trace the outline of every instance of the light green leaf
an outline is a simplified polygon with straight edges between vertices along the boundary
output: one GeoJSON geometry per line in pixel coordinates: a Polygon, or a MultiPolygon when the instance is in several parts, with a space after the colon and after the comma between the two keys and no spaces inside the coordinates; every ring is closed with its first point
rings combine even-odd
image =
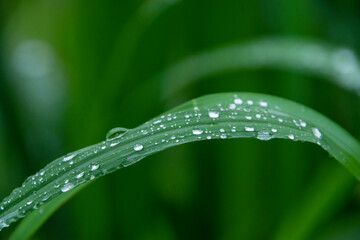
{"type": "Polygon", "coordinates": [[[272,38],[266,38],[246,43],[237,44],[206,51],[187,58],[171,66],[156,77],[162,84],[164,97],[167,98],[187,86],[206,77],[225,72],[243,69],[256,69],[264,67],[286,70],[292,70],[304,74],[308,74],[322,77],[323,79],[330,80],[341,87],[355,92],[360,94],[360,70],[359,61],[353,50],[342,47],[336,47],[317,41],[298,38],[280,37],[274,37],[272,38]]]}
{"type": "Polygon", "coordinates": [[[360,145],[358,141],[332,121],[318,113],[302,105],[280,98],[267,95],[251,93],[224,93],[200,97],[182,105],[133,129],[127,130],[120,128],[117,135],[113,130],[108,136],[112,138],[97,144],[66,155],[53,161],[33,176],[29,177],[20,188],[16,189],[0,203],[0,227],[3,228],[25,216],[52,199],[80,185],[121,168],[129,166],[149,155],[170,147],[190,142],[214,139],[247,138],[256,138],[262,140],[277,138],[316,143],[327,151],[347,168],[356,178],[360,180],[360,145]]]}

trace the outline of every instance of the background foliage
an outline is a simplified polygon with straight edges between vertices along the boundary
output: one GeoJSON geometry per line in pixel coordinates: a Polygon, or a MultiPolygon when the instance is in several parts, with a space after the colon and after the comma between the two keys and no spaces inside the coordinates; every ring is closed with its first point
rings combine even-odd
{"type": "MultiPolygon", "coordinates": [[[[19,1],[1,0],[0,5],[1,63],[0,72],[0,198],[5,197],[29,175],[60,155],[103,140],[107,131],[116,126],[132,128],[178,104],[201,95],[218,92],[235,91],[260,92],[284,97],[304,104],[326,115],[359,139],[360,101],[356,94],[313,76],[267,68],[234,70],[206,77],[168,96],[164,87],[158,84],[145,85],[166,68],[191,55],[212,49],[274,36],[285,36],[315,39],[359,51],[360,2],[351,0],[343,1],[302,0],[242,1],[231,0],[202,2],[185,0],[177,2],[156,0],[140,1],[45,1],[41,0],[19,1]]],[[[170,149],[150,157],[141,163],[99,179],[78,194],[50,219],[36,234],[34,239],[357,239],[360,235],[360,187],[346,170],[319,148],[310,144],[276,140],[267,142],[245,139],[201,142],[170,149]]],[[[2,230],[1,235],[5,240],[14,227],[2,230]]]]}

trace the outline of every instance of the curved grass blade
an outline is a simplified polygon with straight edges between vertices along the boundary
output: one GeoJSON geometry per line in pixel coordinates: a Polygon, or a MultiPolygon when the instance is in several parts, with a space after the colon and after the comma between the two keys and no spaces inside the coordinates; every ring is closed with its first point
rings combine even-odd
{"type": "Polygon", "coordinates": [[[100,143],[66,155],[53,161],[37,173],[26,180],[20,188],[16,189],[0,203],[0,229],[8,226],[57,196],[74,188],[79,185],[119,169],[133,164],[147,156],[170,147],[190,142],[214,139],[245,138],[257,138],[261,140],[269,140],[273,138],[277,138],[316,143],[322,147],[346,167],[356,178],[360,180],[360,143],[335,123],[318,113],[302,105],[280,98],[267,95],[251,93],[224,93],[206,96],[193,100],[180,106],[133,129],[126,131],[122,128],[120,134],[116,135],[113,130],[108,136],[115,136],[100,143]]]}
{"type": "Polygon", "coordinates": [[[163,86],[163,93],[165,98],[171,96],[176,92],[188,85],[205,77],[224,72],[240,69],[256,69],[260,67],[267,67],[285,70],[291,70],[318,76],[331,80],[336,84],[344,88],[355,92],[360,95],[360,68],[358,59],[353,50],[345,48],[334,47],[317,41],[285,37],[271,38],[261,39],[256,41],[228,46],[205,52],[189,57],[170,67],[158,76],[163,86]]]}
{"type": "Polygon", "coordinates": [[[64,204],[79,191],[86,187],[90,183],[86,183],[79,186],[65,193],[60,195],[56,198],[40,207],[37,211],[34,211],[24,219],[10,236],[9,240],[15,240],[30,239],[32,236],[38,229],[57,209],[64,204]]]}

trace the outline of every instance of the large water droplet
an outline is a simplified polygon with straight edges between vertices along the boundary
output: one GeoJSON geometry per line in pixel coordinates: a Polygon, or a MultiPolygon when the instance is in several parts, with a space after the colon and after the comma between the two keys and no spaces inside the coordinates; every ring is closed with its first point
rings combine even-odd
{"type": "Polygon", "coordinates": [[[106,140],[110,140],[121,137],[122,136],[129,130],[125,128],[117,127],[118,128],[114,128],[109,131],[106,135],[106,140]]]}

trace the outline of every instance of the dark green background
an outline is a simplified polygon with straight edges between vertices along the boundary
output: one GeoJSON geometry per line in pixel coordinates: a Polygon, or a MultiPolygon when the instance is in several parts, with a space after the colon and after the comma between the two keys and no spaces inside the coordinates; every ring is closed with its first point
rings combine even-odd
{"type": "MultiPolygon", "coordinates": [[[[161,85],[151,84],[144,89],[142,85],[167,67],[188,56],[207,50],[236,43],[247,42],[271,36],[285,36],[317,39],[339,46],[345,46],[360,52],[360,0],[259,0],[255,1],[233,0],[182,0],[167,9],[151,23],[145,18],[136,26],[131,24],[144,1],[42,0],[12,1],[0,0],[0,17],[0,198],[5,197],[27,177],[57,157],[69,152],[103,140],[108,130],[118,126],[132,128],[180,103],[205,94],[230,91],[260,92],[283,97],[306,105],[328,116],[359,139],[360,101],[357,95],[321,79],[272,69],[242,70],[219,74],[190,85],[165,100],[161,98],[162,91],[161,85]]],[[[129,168],[118,171],[96,181],[63,206],[36,234],[34,239],[282,239],[360,239],[360,186],[340,165],[318,146],[304,143],[276,140],[265,142],[240,138],[236,140],[198,142],[170,149],[154,155],[129,168]]],[[[4,240],[14,230],[15,224],[0,233],[4,240]]]]}

